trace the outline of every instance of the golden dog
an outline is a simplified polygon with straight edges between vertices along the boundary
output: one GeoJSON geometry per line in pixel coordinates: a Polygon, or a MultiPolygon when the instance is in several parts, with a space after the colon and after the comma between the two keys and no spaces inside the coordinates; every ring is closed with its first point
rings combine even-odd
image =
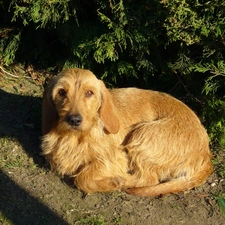
{"type": "Polygon", "coordinates": [[[102,81],[98,80],[91,71],[80,69],[70,69],[62,72],[49,84],[44,93],[42,127],[43,131],[42,148],[44,154],[50,162],[51,168],[57,171],[62,175],[68,175],[74,178],[75,185],[81,190],[87,193],[104,192],[119,190],[124,190],[128,193],[140,196],[157,196],[187,190],[203,184],[212,171],[211,154],[209,148],[208,135],[195,114],[183,103],[167,94],[149,90],[143,90],[135,88],[125,88],[108,90],[102,81]]]}

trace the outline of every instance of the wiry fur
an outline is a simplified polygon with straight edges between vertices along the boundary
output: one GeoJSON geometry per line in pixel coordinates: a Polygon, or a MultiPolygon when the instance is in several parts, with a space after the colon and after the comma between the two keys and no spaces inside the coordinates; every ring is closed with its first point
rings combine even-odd
{"type": "Polygon", "coordinates": [[[88,70],[76,69],[70,69],[60,73],[48,86],[44,93],[42,126],[44,134],[42,144],[43,152],[50,162],[52,168],[61,174],[74,177],[74,183],[78,188],[87,193],[110,191],[122,189],[131,194],[142,196],[154,196],[182,191],[201,185],[212,172],[211,155],[206,131],[195,114],[185,105],[180,101],[166,94],[149,90],[144,90],[133,88],[114,89],[110,90],[88,70]],[[83,119],[79,126],[71,126],[68,122],[68,115],[81,115],[83,119]]]}

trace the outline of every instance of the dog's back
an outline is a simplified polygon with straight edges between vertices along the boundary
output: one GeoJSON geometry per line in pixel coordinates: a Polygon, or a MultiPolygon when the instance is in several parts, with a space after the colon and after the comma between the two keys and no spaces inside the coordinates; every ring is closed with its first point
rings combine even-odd
{"type": "Polygon", "coordinates": [[[128,88],[124,89],[115,89],[111,91],[119,116],[122,127],[130,129],[123,144],[130,160],[129,167],[133,174],[129,185],[135,187],[126,191],[130,193],[143,196],[152,196],[171,193],[189,189],[199,185],[203,183],[212,171],[211,156],[209,148],[209,140],[205,129],[198,118],[193,111],[180,101],[167,94],[148,90],[144,90],[133,88],[128,88]]]}

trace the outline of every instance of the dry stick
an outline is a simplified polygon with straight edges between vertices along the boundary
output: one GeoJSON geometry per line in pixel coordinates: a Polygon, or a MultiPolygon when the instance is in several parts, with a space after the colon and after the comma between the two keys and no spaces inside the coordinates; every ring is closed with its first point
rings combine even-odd
{"type": "MultiPolygon", "coordinates": [[[[188,95],[193,96],[186,87],[179,75],[178,75],[176,71],[173,71],[176,75],[178,77],[179,81],[178,83],[182,83],[181,84],[188,94],[188,95]]],[[[194,97],[194,98],[197,102],[201,102],[198,98],[194,97]]],[[[176,83],[176,85],[177,85],[177,84],[176,83]]]]}
{"type": "Polygon", "coordinates": [[[2,73],[7,73],[5,74],[12,76],[10,77],[19,78],[19,76],[12,74],[3,69],[4,68],[0,66],[0,69],[4,72],[2,73]]]}
{"type": "Polygon", "coordinates": [[[177,73],[175,70],[174,72],[178,78],[180,83],[181,83],[183,87],[190,96],[192,95],[186,87],[185,85],[178,74],[177,73]]]}

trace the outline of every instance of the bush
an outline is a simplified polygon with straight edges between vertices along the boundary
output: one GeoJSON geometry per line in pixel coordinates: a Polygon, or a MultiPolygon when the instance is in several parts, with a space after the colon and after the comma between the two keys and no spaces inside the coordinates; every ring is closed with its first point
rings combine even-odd
{"type": "Polygon", "coordinates": [[[224,55],[225,39],[224,35],[225,27],[225,2],[218,0],[201,1],[197,0],[173,0],[169,1],[145,0],[108,0],[83,1],[67,0],[10,0],[1,0],[0,14],[2,18],[1,33],[4,37],[1,41],[1,58],[3,64],[8,65],[16,61],[33,64],[46,68],[51,68],[58,70],[69,67],[75,67],[88,68],[112,86],[127,86],[134,85],[139,87],[156,89],[168,92],[182,99],[198,112],[207,127],[213,142],[225,145],[225,68],[224,55]]]}

